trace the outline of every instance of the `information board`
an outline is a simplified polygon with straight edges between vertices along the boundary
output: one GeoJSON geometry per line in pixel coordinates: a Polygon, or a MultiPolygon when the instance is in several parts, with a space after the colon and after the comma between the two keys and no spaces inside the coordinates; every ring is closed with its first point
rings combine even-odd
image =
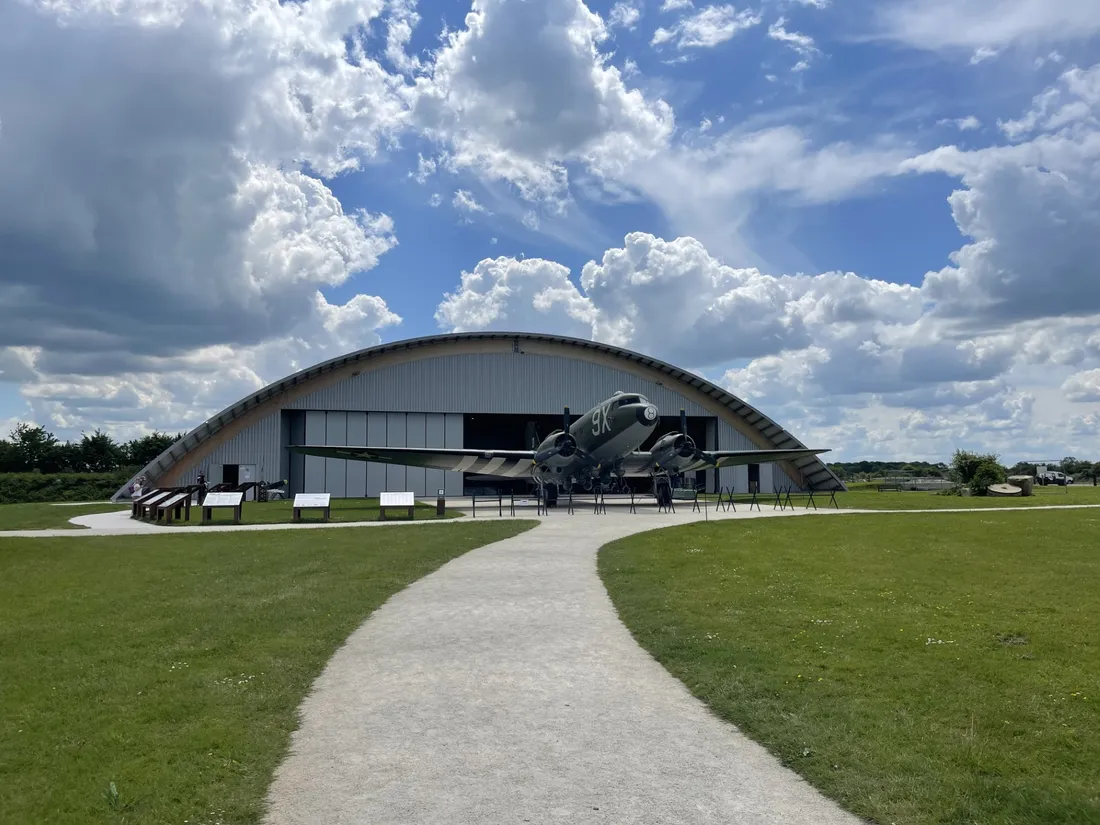
{"type": "Polygon", "coordinates": [[[244,492],[220,492],[218,493],[208,493],[202,503],[202,507],[236,507],[242,505],[244,492]]]}
{"type": "Polygon", "coordinates": [[[382,492],[380,495],[380,505],[384,507],[413,507],[415,504],[415,497],[413,492],[409,491],[407,492],[382,492]]]}
{"type": "Polygon", "coordinates": [[[330,506],[331,493],[299,493],[294,496],[293,508],[326,508],[330,506]]]}

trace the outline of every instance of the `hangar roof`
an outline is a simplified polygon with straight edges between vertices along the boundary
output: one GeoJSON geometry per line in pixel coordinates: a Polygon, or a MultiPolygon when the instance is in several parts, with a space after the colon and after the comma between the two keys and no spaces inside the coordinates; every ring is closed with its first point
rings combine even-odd
{"type": "MultiPolygon", "coordinates": [[[[596,341],[547,334],[519,332],[462,332],[413,338],[379,345],[343,355],[305,369],[272,383],[218,413],[189,432],[142,469],[113,496],[116,500],[124,494],[133,480],[140,476],[159,477],[229,424],[288,390],[310,383],[346,366],[385,354],[414,353],[419,349],[461,342],[484,340],[514,340],[552,344],[566,350],[563,354],[584,360],[586,351],[605,355],[646,366],[698,391],[718,405],[723,406],[763,437],[773,449],[792,449],[806,447],[803,443],[755,408],[718,386],[696,375],[649,356],[596,341]]],[[[844,485],[818,457],[808,457],[791,462],[800,471],[806,484],[815,489],[845,489],[844,485]]]]}

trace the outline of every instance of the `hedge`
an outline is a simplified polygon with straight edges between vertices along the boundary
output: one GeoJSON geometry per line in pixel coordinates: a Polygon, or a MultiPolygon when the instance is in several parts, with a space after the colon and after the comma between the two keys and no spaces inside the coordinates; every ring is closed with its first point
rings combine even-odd
{"type": "Polygon", "coordinates": [[[52,474],[30,473],[0,473],[0,504],[35,502],[96,501],[107,500],[132,477],[134,470],[121,470],[109,473],[66,473],[52,474]]]}

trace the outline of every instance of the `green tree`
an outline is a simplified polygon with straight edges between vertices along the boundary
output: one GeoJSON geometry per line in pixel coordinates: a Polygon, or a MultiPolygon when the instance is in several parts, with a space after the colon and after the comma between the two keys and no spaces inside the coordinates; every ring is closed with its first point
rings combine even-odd
{"type": "Polygon", "coordinates": [[[998,462],[987,456],[981,459],[976,467],[968,483],[972,495],[981,496],[987,495],[989,487],[995,484],[1004,483],[1006,479],[1005,470],[998,462]]]}
{"type": "Polygon", "coordinates": [[[15,472],[26,472],[37,471],[45,473],[54,473],[63,470],[64,456],[59,447],[59,442],[53,434],[46,431],[44,427],[21,423],[14,428],[10,435],[15,461],[15,472]]]}
{"type": "Polygon", "coordinates": [[[101,473],[115,471],[122,465],[124,458],[124,451],[110,436],[96,428],[92,435],[84,434],[81,441],[77,447],[77,465],[74,469],[83,472],[101,473]]]}
{"type": "Polygon", "coordinates": [[[1067,456],[1062,459],[1060,467],[1062,472],[1069,475],[1077,474],[1079,462],[1074,456],[1067,456]]]}
{"type": "Polygon", "coordinates": [[[184,434],[173,436],[157,431],[150,434],[130,441],[123,445],[124,459],[127,464],[139,468],[144,467],[156,458],[178,440],[184,434]]]}

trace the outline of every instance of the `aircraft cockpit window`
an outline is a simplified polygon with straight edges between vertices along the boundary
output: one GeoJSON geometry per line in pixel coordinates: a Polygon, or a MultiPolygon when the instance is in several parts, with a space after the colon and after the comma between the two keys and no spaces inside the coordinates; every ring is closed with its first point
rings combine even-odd
{"type": "Polygon", "coordinates": [[[618,406],[628,405],[641,403],[640,396],[628,395],[619,398],[617,402],[618,406]]]}

